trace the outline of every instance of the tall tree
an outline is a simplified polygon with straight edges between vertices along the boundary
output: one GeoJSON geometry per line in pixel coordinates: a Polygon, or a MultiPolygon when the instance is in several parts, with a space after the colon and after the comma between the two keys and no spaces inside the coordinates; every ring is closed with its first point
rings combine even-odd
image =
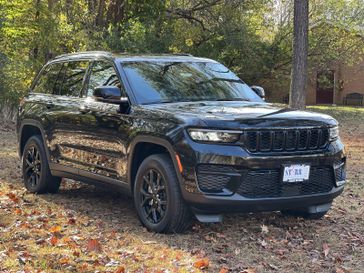
{"type": "Polygon", "coordinates": [[[293,55],[292,62],[293,60],[291,75],[290,97],[289,104],[291,108],[298,109],[304,109],[306,102],[306,95],[307,69],[308,47],[308,0],[294,0],[294,23],[293,46],[293,55]]]}

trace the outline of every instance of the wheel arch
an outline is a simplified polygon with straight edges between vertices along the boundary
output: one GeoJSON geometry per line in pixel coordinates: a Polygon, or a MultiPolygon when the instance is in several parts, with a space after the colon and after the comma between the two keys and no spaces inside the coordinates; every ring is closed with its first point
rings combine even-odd
{"type": "Polygon", "coordinates": [[[18,138],[18,152],[20,157],[22,157],[22,155],[25,145],[29,138],[35,135],[40,135],[42,139],[46,154],[48,161],[49,159],[49,152],[48,147],[46,144],[46,139],[43,127],[41,123],[37,121],[31,120],[24,120],[21,124],[20,126],[18,138]]]}
{"type": "Polygon", "coordinates": [[[131,192],[133,192],[134,184],[135,179],[137,171],[140,165],[145,158],[153,154],[163,153],[167,153],[172,161],[174,168],[176,172],[179,184],[181,186],[182,177],[176,157],[177,154],[174,149],[172,145],[168,140],[156,137],[148,136],[137,136],[132,142],[129,149],[128,164],[128,173],[127,175],[128,179],[128,183],[130,186],[131,192]]]}

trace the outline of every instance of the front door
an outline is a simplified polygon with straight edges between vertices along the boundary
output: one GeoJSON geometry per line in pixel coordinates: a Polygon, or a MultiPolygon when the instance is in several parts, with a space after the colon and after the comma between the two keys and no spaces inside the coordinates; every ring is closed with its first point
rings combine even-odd
{"type": "Polygon", "coordinates": [[[317,77],[316,98],[316,104],[333,104],[334,88],[335,84],[334,83],[335,78],[334,76],[335,74],[333,70],[325,70],[317,73],[317,77]]]}
{"type": "Polygon", "coordinates": [[[126,186],[127,160],[126,151],[128,135],[131,127],[131,117],[126,113],[120,113],[120,105],[97,101],[93,97],[93,90],[99,86],[118,86],[121,90],[122,96],[126,96],[125,91],[117,73],[111,61],[101,60],[93,63],[91,68],[87,87],[80,108],[83,113],[80,118],[79,130],[82,131],[82,148],[72,151],[74,156],[80,164],[80,175],[96,179],[99,177],[110,180],[111,179],[116,180],[122,186],[126,186]]]}

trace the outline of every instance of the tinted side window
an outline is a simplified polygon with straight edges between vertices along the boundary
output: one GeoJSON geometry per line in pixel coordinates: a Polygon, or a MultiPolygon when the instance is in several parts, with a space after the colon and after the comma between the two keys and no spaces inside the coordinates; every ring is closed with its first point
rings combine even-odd
{"type": "Polygon", "coordinates": [[[87,96],[92,96],[93,92],[94,89],[99,86],[106,86],[111,85],[119,87],[121,90],[122,94],[125,94],[124,89],[118,78],[118,77],[112,63],[104,61],[96,61],[93,65],[90,76],[87,94],[87,96]]]}
{"type": "Polygon", "coordinates": [[[56,82],[59,75],[59,71],[60,71],[62,67],[62,63],[56,63],[54,64],[48,65],[42,72],[36,84],[33,89],[34,94],[35,93],[39,93],[50,94],[54,93],[56,82]]]}
{"type": "Polygon", "coordinates": [[[88,65],[88,61],[73,61],[75,62],[70,62],[66,65],[62,71],[63,82],[59,89],[57,93],[60,95],[67,96],[71,96],[78,97],[82,89],[83,85],[84,79],[88,65]]]}

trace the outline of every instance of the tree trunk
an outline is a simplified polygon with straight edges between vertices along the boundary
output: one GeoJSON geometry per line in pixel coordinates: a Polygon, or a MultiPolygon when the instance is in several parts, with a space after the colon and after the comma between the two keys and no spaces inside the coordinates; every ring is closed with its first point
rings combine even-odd
{"type": "Polygon", "coordinates": [[[304,109],[306,104],[306,93],[307,71],[308,38],[308,0],[294,0],[294,25],[293,48],[293,60],[291,76],[290,98],[289,103],[290,107],[296,109],[304,109]]]}
{"type": "Polygon", "coordinates": [[[105,0],[100,0],[99,3],[98,12],[96,18],[96,26],[102,27],[103,29],[104,25],[104,14],[106,3],[105,5],[105,0]]]}

